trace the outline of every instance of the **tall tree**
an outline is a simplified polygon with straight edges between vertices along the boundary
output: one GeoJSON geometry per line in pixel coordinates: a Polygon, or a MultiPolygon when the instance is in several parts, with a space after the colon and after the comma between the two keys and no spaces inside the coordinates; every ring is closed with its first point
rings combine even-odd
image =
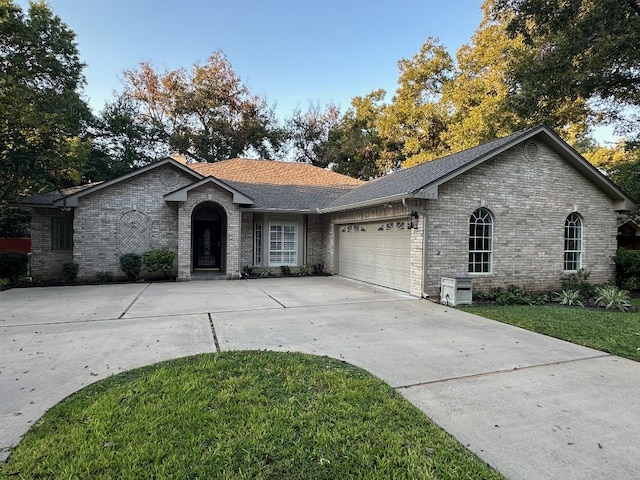
{"type": "Polygon", "coordinates": [[[380,136],[401,146],[402,153],[407,159],[404,165],[408,166],[433,159],[450,151],[448,145],[443,141],[442,134],[448,129],[449,113],[440,102],[444,85],[452,80],[454,73],[454,61],[444,47],[435,38],[429,38],[422,46],[419,52],[410,59],[403,59],[398,62],[400,73],[398,82],[399,86],[392,101],[383,112],[379,124],[380,136]]]}
{"type": "Polygon", "coordinates": [[[329,133],[328,142],[328,150],[331,154],[333,171],[364,180],[372,179],[399,168],[404,160],[401,150],[401,146],[380,136],[379,125],[385,106],[383,102],[386,94],[384,90],[380,89],[362,97],[356,97],[351,101],[351,106],[340,120],[329,133]]]}
{"type": "Polygon", "coordinates": [[[521,35],[529,49],[527,55],[520,56],[512,66],[510,81],[515,106],[526,112],[536,111],[543,116],[551,115],[568,103],[584,98],[606,118],[611,121],[621,120],[625,110],[621,106],[640,107],[640,50],[637,45],[640,34],[640,2],[636,0],[497,0],[497,12],[512,14],[508,29],[512,36],[521,35]]]}
{"type": "Polygon", "coordinates": [[[509,111],[506,102],[508,91],[505,79],[505,72],[510,58],[519,54],[521,47],[517,39],[511,40],[506,33],[506,23],[501,19],[492,19],[489,13],[491,2],[484,2],[483,9],[484,15],[469,44],[462,46],[457,53],[456,76],[443,86],[442,102],[451,114],[451,120],[443,137],[453,151],[461,150],[512,132],[522,124],[521,119],[509,111]]]}
{"type": "Polygon", "coordinates": [[[40,189],[64,187],[79,182],[79,170],[88,151],[78,137],[85,124],[92,116],[80,93],[84,83],[82,71],[84,64],[80,61],[74,33],[44,2],[31,2],[27,14],[10,0],[0,0],[0,208],[8,200],[40,189]]]}
{"type": "Polygon", "coordinates": [[[309,163],[324,168],[332,161],[331,152],[328,142],[330,132],[338,123],[340,116],[340,112],[338,107],[330,102],[323,111],[318,103],[311,103],[305,113],[298,108],[294,111],[292,116],[287,122],[287,127],[289,134],[289,140],[293,149],[293,158],[298,162],[309,163]]]}
{"type": "Polygon", "coordinates": [[[152,124],[141,122],[137,105],[123,95],[119,95],[112,102],[108,102],[99,116],[93,121],[88,133],[92,148],[88,159],[82,170],[84,182],[108,180],[124,174],[138,167],[143,166],[171,153],[167,146],[163,142],[163,132],[154,128],[152,124]]]}
{"type": "Polygon", "coordinates": [[[263,98],[251,94],[247,86],[243,84],[224,54],[218,51],[213,53],[203,65],[195,64],[190,72],[183,69],[169,70],[159,73],[148,62],[142,62],[139,69],[124,72],[125,84],[124,97],[135,105],[137,123],[145,125],[155,132],[160,132],[160,137],[169,149],[211,162],[231,158],[253,152],[264,158],[271,158],[281,149],[285,139],[284,130],[278,127],[273,111],[263,98]]]}

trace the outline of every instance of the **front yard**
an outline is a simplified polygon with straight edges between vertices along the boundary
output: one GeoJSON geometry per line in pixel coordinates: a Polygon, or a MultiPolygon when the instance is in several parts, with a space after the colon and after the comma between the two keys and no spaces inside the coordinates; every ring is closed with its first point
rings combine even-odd
{"type": "Polygon", "coordinates": [[[594,309],[556,305],[508,305],[459,307],[465,311],[529,330],[640,362],[640,298],[635,298],[630,301],[638,309],[634,312],[626,313],[615,310],[594,309]]]}
{"type": "Polygon", "coordinates": [[[27,434],[4,465],[0,464],[0,479],[27,478],[106,478],[337,479],[357,478],[484,479],[503,479],[501,475],[478,459],[389,386],[365,371],[334,359],[295,353],[237,351],[202,355],[170,361],[116,375],[81,390],[48,411],[27,434]]]}

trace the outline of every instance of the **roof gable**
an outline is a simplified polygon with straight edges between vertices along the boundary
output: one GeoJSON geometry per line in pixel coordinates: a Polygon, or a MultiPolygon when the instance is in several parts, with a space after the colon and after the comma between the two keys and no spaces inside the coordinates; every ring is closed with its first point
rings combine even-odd
{"type": "Polygon", "coordinates": [[[499,139],[444,157],[403,170],[398,171],[366,183],[347,193],[333,202],[326,208],[320,209],[322,213],[363,207],[406,198],[437,198],[438,186],[454,178],[505,151],[534,137],[540,138],[553,150],[616,202],[616,210],[631,210],[636,206],[621,190],[544,124],[536,127],[520,131],[499,139]]]}
{"type": "Polygon", "coordinates": [[[78,199],[88,194],[104,189],[121,182],[143,174],[150,171],[163,166],[171,165],[183,171],[196,179],[202,179],[201,175],[182,164],[171,158],[164,159],[147,165],[115,179],[99,183],[93,184],[74,193],[69,195],[63,195],[52,203],[57,207],[74,207],[78,206],[78,199]]]}
{"type": "Polygon", "coordinates": [[[164,199],[169,202],[176,201],[187,201],[188,197],[188,192],[203,185],[212,184],[220,187],[232,194],[234,204],[249,205],[254,205],[254,200],[226,183],[213,177],[209,176],[188,185],[168,194],[164,195],[164,199]]]}

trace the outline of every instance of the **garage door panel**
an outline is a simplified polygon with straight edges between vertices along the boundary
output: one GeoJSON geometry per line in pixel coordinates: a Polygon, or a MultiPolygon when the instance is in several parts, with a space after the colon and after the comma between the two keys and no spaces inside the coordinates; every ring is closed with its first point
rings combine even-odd
{"type": "Polygon", "coordinates": [[[410,258],[410,230],[406,229],[406,223],[402,221],[365,223],[343,225],[339,227],[339,246],[338,271],[340,275],[409,292],[410,258]]]}

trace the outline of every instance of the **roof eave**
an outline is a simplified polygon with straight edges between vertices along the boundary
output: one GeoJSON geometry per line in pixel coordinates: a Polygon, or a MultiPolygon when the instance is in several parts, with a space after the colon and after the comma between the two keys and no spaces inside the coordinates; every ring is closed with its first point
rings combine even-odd
{"type": "Polygon", "coordinates": [[[202,179],[204,177],[197,172],[169,157],[165,159],[152,163],[121,176],[111,180],[100,183],[95,186],[61,198],[54,202],[54,206],[59,207],[78,207],[78,199],[85,195],[90,194],[141,174],[159,167],[169,164],[198,179],[202,179]]]}
{"type": "Polygon", "coordinates": [[[244,211],[256,213],[272,213],[295,214],[317,214],[319,213],[318,209],[314,208],[306,209],[288,209],[272,207],[250,207],[244,207],[243,210],[244,211]]]}
{"type": "Polygon", "coordinates": [[[375,206],[386,203],[398,202],[406,198],[411,198],[415,195],[411,192],[405,193],[364,201],[333,207],[319,208],[317,212],[321,214],[328,213],[333,213],[375,206]]]}

